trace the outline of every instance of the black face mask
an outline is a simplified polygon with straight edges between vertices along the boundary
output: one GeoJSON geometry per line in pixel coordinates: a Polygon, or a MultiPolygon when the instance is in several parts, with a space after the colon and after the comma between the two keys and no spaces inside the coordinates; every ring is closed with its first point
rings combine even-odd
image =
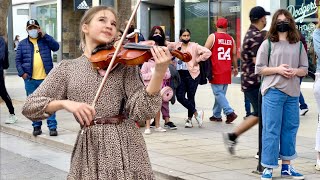
{"type": "Polygon", "coordinates": [[[160,35],[155,35],[152,37],[152,41],[153,39],[156,43],[156,44],[161,46],[162,44],[163,46],[164,38],[160,35]]]}
{"type": "Polygon", "coordinates": [[[280,32],[286,32],[290,30],[289,22],[281,21],[282,22],[278,22],[277,25],[277,31],[280,32]]]}
{"type": "Polygon", "coordinates": [[[190,42],[190,38],[189,40],[182,40],[184,39],[181,40],[184,44],[188,44],[190,42]]]}

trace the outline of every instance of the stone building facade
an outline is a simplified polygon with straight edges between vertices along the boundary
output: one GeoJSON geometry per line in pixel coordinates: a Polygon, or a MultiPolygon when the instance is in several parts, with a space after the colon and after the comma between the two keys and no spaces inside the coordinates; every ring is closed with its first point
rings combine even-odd
{"type": "Polygon", "coordinates": [[[64,1],[62,4],[62,41],[61,45],[62,51],[62,59],[73,59],[78,57],[81,56],[82,52],[79,48],[80,41],[79,36],[79,25],[81,18],[84,13],[84,11],[74,11],[74,7],[73,1],[64,1]]]}

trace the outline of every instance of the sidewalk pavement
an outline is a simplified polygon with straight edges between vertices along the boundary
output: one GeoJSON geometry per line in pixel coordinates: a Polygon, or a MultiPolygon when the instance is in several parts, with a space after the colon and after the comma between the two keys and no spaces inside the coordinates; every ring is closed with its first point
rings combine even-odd
{"type": "MultiPolygon", "coordinates": [[[[242,122],[245,113],[243,95],[238,84],[230,84],[227,95],[230,104],[238,115],[238,117],[233,124],[227,124],[223,122],[211,122],[208,120],[212,113],[211,111],[214,101],[210,85],[199,86],[197,91],[196,98],[197,109],[205,111],[203,128],[197,128],[197,123],[193,121],[195,128],[184,128],[184,120],[187,114],[187,110],[182,107],[179,103],[170,106],[170,111],[171,119],[177,126],[178,130],[169,130],[164,133],[152,131],[152,135],[144,135],[153,169],[158,179],[179,179],[194,180],[217,179],[228,180],[237,179],[246,180],[260,179],[260,175],[257,175],[251,172],[255,171],[258,163],[254,156],[256,154],[258,145],[258,125],[244,134],[239,138],[239,142],[236,148],[236,155],[232,156],[228,154],[222,140],[222,132],[229,132],[238,124],[242,122]]],[[[74,145],[77,133],[80,128],[77,122],[74,120],[73,115],[65,111],[57,112],[58,128],[59,137],[50,137],[44,121],[43,134],[35,138],[32,135],[32,130],[31,121],[27,120],[21,113],[21,109],[26,98],[23,80],[16,76],[6,76],[6,82],[7,89],[13,101],[16,113],[19,118],[18,122],[10,125],[4,124],[5,119],[8,118],[9,113],[4,102],[0,103],[1,117],[1,132],[12,134],[27,139],[70,152],[74,145]]],[[[306,101],[309,106],[309,111],[305,116],[301,117],[301,121],[297,139],[297,150],[299,158],[293,162],[297,170],[301,171],[305,175],[307,180],[316,179],[320,179],[320,172],[314,169],[316,158],[316,153],[314,149],[315,143],[315,136],[317,120],[316,103],[313,96],[312,89],[312,83],[308,82],[302,82],[302,91],[306,101]]],[[[274,171],[274,177],[280,180],[280,167],[274,171]]],[[[141,132],[144,133],[144,128],[141,128],[141,132]]]]}

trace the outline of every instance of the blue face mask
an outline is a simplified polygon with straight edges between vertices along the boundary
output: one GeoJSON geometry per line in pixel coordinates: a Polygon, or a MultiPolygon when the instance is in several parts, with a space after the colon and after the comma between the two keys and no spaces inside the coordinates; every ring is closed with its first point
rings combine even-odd
{"type": "Polygon", "coordinates": [[[30,29],[32,30],[28,30],[28,33],[30,37],[35,39],[36,38],[38,37],[38,30],[36,29],[30,29]]]}

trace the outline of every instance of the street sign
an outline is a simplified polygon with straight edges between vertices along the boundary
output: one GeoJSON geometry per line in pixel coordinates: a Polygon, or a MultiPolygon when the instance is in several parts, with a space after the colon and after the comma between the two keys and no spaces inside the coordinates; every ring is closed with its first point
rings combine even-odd
{"type": "Polygon", "coordinates": [[[92,0],[74,0],[74,9],[75,11],[82,10],[86,10],[90,8],[91,6],[92,8],[92,0]]]}

